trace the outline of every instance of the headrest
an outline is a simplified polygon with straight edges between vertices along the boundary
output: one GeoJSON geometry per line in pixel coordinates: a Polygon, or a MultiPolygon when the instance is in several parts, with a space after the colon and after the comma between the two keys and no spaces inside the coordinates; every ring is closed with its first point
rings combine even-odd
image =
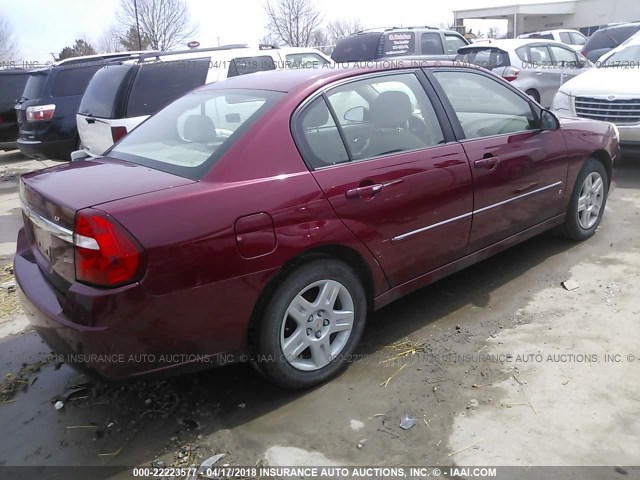
{"type": "Polygon", "coordinates": [[[399,91],[384,91],[373,102],[371,108],[371,118],[374,125],[378,127],[387,128],[396,127],[400,124],[409,120],[412,114],[413,109],[411,101],[409,97],[406,93],[399,91]]]}
{"type": "Polygon", "coordinates": [[[184,126],[184,138],[187,140],[202,143],[208,143],[213,142],[217,139],[215,127],[212,119],[205,115],[191,115],[186,118],[184,126]]]}

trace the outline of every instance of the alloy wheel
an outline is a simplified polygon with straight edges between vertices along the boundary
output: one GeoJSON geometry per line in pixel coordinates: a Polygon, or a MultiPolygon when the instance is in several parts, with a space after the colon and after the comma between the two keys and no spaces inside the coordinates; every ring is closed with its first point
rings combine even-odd
{"type": "Polygon", "coordinates": [[[598,220],[602,207],[604,199],[604,183],[601,175],[597,172],[592,172],[586,176],[582,186],[578,200],[577,217],[579,224],[583,229],[587,230],[593,227],[598,220]]]}
{"type": "Polygon", "coordinates": [[[280,336],[280,344],[281,350],[288,363],[298,370],[307,371],[319,370],[327,365],[342,352],[346,345],[353,329],[354,319],[354,301],[348,289],[338,281],[332,280],[319,280],[305,287],[294,298],[287,309],[282,322],[280,336]]]}

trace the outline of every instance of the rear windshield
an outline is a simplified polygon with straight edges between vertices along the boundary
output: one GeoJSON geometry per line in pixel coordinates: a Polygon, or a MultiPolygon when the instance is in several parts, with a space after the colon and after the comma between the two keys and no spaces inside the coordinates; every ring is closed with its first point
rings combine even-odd
{"type": "Polygon", "coordinates": [[[240,139],[249,126],[284,94],[280,92],[244,90],[205,90],[183,96],[144,122],[107,152],[109,156],[192,179],[201,178],[233,143],[240,139]]]}
{"type": "Polygon", "coordinates": [[[117,106],[118,94],[123,87],[124,80],[133,68],[131,65],[114,65],[104,67],[97,72],[90,82],[84,94],[79,108],[78,113],[91,116],[105,118],[114,118],[115,113],[117,106]]]}
{"type": "Polygon", "coordinates": [[[26,83],[29,77],[29,75],[25,73],[16,73],[14,74],[0,74],[0,104],[8,104],[15,103],[17,99],[22,96],[26,83]]]}
{"type": "Polygon", "coordinates": [[[253,57],[238,57],[231,60],[227,76],[232,77],[264,71],[275,70],[276,66],[274,59],[270,56],[257,56],[253,57]]]}
{"type": "Polygon", "coordinates": [[[82,95],[85,91],[92,77],[103,65],[93,65],[84,67],[70,68],[59,70],[55,78],[55,82],[53,86],[52,93],[52,97],[60,97],[82,95]]]}
{"type": "Polygon", "coordinates": [[[47,80],[48,76],[48,72],[42,72],[40,73],[31,74],[28,79],[22,96],[26,99],[35,99],[40,98],[43,89],[47,80]]]}
{"type": "Polygon", "coordinates": [[[640,45],[633,45],[627,47],[620,51],[615,53],[608,58],[602,66],[614,66],[634,68],[640,67],[640,45]]]}
{"type": "Polygon", "coordinates": [[[508,53],[496,48],[480,47],[476,48],[466,48],[459,53],[456,58],[456,61],[467,63],[483,67],[490,70],[500,67],[505,67],[510,65],[510,59],[508,53]]]}
{"type": "Polygon", "coordinates": [[[415,36],[414,32],[394,32],[392,33],[385,34],[384,47],[384,55],[389,56],[413,54],[415,51],[415,36]]]}
{"type": "Polygon", "coordinates": [[[589,51],[617,47],[640,29],[640,25],[633,25],[631,26],[619,27],[599,30],[594,33],[589,39],[586,44],[585,49],[589,51]]]}
{"type": "Polygon", "coordinates": [[[141,64],[130,93],[126,113],[126,117],[134,117],[150,115],[156,112],[177,98],[205,83],[209,65],[209,58],[159,62],[150,64],[141,64]]]}
{"type": "Polygon", "coordinates": [[[382,39],[382,33],[378,32],[373,32],[369,33],[359,34],[346,37],[338,41],[331,56],[334,61],[338,63],[343,63],[364,61],[371,60],[381,57],[382,51],[380,46],[382,39]]]}

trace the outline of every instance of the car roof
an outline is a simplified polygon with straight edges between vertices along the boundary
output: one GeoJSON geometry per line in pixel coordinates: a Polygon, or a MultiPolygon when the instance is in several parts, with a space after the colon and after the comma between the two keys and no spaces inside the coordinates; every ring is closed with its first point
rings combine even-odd
{"type": "Polygon", "coordinates": [[[400,69],[412,69],[421,67],[430,68],[440,68],[448,66],[457,68],[476,69],[482,69],[473,65],[462,65],[449,61],[422,60],[419,56],[399,58],[392,61],[386,60],[336,64],[331,66],[316,68],[307,68],[265,71],[229,78],[225,80],[208,84],[196,89],[200,91],[227,89],[267,90],[286,92],[291,92],[303,89],[314,84],[324,84],[352,76],[358,73],[393,71],[400,69]]]}
{"type": "Polygon", "coordinates": [[[550,39],[530,38],[523,38],[521,39],[488,39],[488,41],[477,42],[460,48],[459,50],[476,48],[481,47],[487,47],[487,46],[505,49],[515,49],[524,45],[545,43],[548,44],[563,45],[558,42],[550,39]]]}
{"type": "Polygon", "coordinates": [[[640,22],[631,22],[627,23],[624,23],[608,26],[601,28],[595,32],[594,33],[594,34],[600,31],[605,31],[615,29],[623,28],[633,26],[640,27],[640,22]]]}

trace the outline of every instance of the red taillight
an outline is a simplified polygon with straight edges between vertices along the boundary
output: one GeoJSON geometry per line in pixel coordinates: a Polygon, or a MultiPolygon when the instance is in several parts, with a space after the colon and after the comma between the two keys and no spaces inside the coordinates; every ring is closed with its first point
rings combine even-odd
{"type": "Polygon", "coordinates": [[[144,252],[133,237],[111,217],[95,210],[87,209],[79,211],[76,215],[74,236],[76,280],[98,286],[112,287],[130,283],[140,279],[144,268],[144,252]]]}
{"type": "Polygon", "coordinates": [[[51,120],[55,112],[56,106],[52,104],[51,105],[31,106],[27,107],[26,112],[26,117],[28,122],[32,122],[47,121],[51,120]]]}
{"type": "Polygon", "coordinates": [[[513,67],[506,67],[502,75],[504,79],[511,82],[517,79],[520,73],[520,69],[513,67]]]}
{"type": "Polygon", "coordinates": [[[127,128],[123,126],[112,126],[111,129],[112,138],[114,143],[118,142],[122,138],[127,135],[127,128]]]}

